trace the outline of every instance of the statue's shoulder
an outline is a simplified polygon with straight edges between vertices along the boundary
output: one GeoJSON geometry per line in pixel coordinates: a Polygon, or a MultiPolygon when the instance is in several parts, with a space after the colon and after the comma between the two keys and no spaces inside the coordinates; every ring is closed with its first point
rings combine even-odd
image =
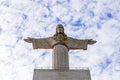
{"type": "Polygon", "coordinates": [[[46,38],[51,41],[52,39],[53,41],[55,37],[53,36],[49,36],[51,37],[46,38]]]}
{"type": "Polygon", "coordinates": [[[75,42],[84,41],[82,39],[78,39],[70,37],[67,37],[67,41],[71,42],[75,42]]]}
{"type": "Polygon", "coordinates": [[[68,42],[72,42],[74,39],[75,38],[69,37],[68,36],[66,41],[68,42]]]}
{"type": "Polygon", "coordinates": [[[50,39],[54,39],[54,36],[49,36],[51,37],[47,37],[50,39]]]}
{"type": "Polygon", "coordinates": [[[67,40],[72,40],[76,38],[68,37],[67,36],[67,40]]]}

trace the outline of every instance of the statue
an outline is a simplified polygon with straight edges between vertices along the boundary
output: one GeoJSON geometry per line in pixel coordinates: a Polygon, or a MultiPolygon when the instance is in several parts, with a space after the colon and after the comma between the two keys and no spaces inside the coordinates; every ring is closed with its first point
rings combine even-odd
{"type": "Polygon", "coordinates": [[[52,61],[53,66],[52,64],[53,69],[69,69],[69,63],[68,52],[69,50],[73,50],[80,49],[87,50],[87,46],[88,44],[91,45],[97,42],[91,39],[87,39],[83,40],[79,39],[75,39],[67,36],[64,32],[64,28],[63,25],[59,24],[58,23],[56,30],[56,35],[55,33],[52,37],[44,38],[37,39],[28,37],[27,39],[24,39],[26,42],[31,43],[33,44],[33,48],[36,49],[40,49],[38,48],[43,49],[51,49],[53,50],[52,55],[53,59],[52,57],[53,60],[52,61]]]}

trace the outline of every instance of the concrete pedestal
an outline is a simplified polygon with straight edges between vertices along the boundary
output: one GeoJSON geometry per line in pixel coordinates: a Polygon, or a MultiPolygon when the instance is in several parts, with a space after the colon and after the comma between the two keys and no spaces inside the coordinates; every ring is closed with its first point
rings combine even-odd
{"type": "Polygon", "coordinates": [[[90,73],[90,71],[88,70],[82,70],[84,69],[76,70],[60,70],[46,69],[34,69],[33,80],[91,80],[90,73]]]}

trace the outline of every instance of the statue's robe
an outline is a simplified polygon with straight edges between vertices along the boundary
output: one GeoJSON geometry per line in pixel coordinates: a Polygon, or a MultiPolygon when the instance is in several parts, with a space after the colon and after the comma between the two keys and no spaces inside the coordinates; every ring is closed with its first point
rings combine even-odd
{"type": "MultiPolygon", "coordinates": [[[[53,49],[54,46],[58,44],[60,44],[66,46],[69,50],[73,49],[71,50],[77,49],[81,49],[86,50],[87,48],[88,42],[87,38],[86,40],[82,40],[76,39],[69,37],[67,37],[67,40],[61,42],[59,41],[54,40],[54,38],[52,37],[48,37],[50,38],[44,38],[38,39],[32,38],[32,40],[33,48],[36,49],[40,48],[41,49],[53,49]]],[[[27,42],[27,39],[24,40],[27,42]]]]}
{"type": "MultiPolygon", "coordinates": [[[[53,59],[52,61],[53,65],[53,69],[69,69],[69,65],[68,52],[69,50],[80,49],[86,50],[87,48],[88,42],[87,38],[86,40],[82,40],[76,39],[69,37],[67,37],[67,39],[63,41],[58,41],[53,38],[54,37],[50,37],[48,38],[44,38],[38,39],[32,38],[32,40],[33,48],[36,49],[40,48],[41,49],[53,49],[53,57],[52,55],[53,59]]],[[[27,41],[29,42],[26,38],[25,40],[27,43],[27,41]]]]}

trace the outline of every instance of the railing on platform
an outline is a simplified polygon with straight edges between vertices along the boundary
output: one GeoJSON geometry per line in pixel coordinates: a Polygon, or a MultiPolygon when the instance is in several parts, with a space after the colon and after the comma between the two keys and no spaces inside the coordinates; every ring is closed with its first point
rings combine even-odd
{"type": "MultiPolygon", "coordinates": [[[[72,70],[89,70],[89,68],[87,67],[70,67],[67,69],[72,70]]],[[[51,67],[35,67],[35,69],[54,69],[51,67]]],[[[62,69],[62,68],[61,67],[61,69],[62,69]]]]}

